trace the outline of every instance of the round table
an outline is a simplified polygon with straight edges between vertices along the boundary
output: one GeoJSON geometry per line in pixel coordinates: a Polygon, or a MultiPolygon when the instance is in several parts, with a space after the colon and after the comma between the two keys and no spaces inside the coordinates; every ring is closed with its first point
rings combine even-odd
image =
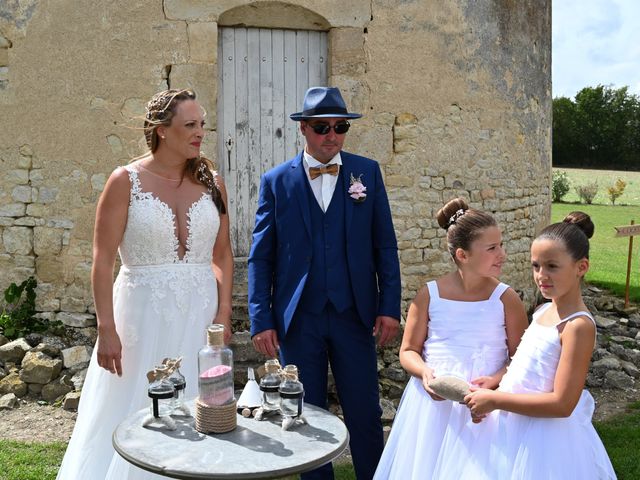
{"type": "MultiPolygon", "coordinates": [[[[194,429],[194,417],[174,417],[178,428],[172,431],[154,426],[142,427],[142,421],[150,413],[148,408],[139,411],[124,420],[114,431],[112,440],[114,448],[124,459],[141,468],[160,475],[181,479],[263,479],[284,477],[314,469],[335,459],[342,453],[348,444],[349,436],[344,424],[339,418],[327,411],[305,403],[304,414],[308,424],[295,424],[288,432],[281,429],[281,415],[273,415],[261,421],[237,415],[237,429],[223,434],[202,434],[194,429]]],[[[194,413],[194,401],[186,403],[194,413]]]]}

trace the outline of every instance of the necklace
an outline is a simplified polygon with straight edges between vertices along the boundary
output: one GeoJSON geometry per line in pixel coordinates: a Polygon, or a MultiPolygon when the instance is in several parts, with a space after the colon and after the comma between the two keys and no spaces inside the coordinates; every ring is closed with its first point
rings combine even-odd
{"type": "Polygon", "coordinates": [[[138,164],[141,169],[147,172],[151,175],[162,179],[168,181],[175,182],[179,182],[183,180],[182,178],[178,179],[169,178],[154,172],[150,170],[145,167],[140,163],[141,164],[138,164]]]}

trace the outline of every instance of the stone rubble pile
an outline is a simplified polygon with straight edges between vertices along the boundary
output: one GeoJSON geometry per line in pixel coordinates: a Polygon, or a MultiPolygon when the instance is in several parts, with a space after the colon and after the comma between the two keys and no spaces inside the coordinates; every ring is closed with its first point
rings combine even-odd
{"type": "MultiPolygon", "coordinates": [[[[29,395],[50,403],[61,401],[63,408],[72,410],[77,409],[80,393],[96,336],[78,336],[70,343],[58,337],[32,334],[10,342],[0,334],[0,408],[15,408],[18,398],[29,395]]],[[[597,342],[587,380],[587,387],[600,387],[623,391],[635,390],[640,374],[640,314],[637,307],[625,309],[623,300],[611,296],[592,285],[584,288],[585,302],[595,317],[598,331],[597,342]]],[[[401,331],[393,343],[379,350],[378,366],[383,422],[388,425],[393,421],[403,391],[409,376],[400,365],[398,354],[402,335],[401,331]]],[[[241,390],[247,380],[247,367],[256,368],[264,363],[265,358],[253,349],[249,332],[242,331],[234,334],[231,346],[234,351],[234,367],[236,387],[241,390]]],[[[329,392],[331,410],[340,415],[335,387],[330,376],[329,392]]]]}

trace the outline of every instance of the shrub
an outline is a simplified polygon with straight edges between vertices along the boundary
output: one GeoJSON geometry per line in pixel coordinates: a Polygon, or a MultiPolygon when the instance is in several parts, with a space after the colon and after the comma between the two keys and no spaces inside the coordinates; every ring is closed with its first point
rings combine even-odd
{"type": "Polygon", "coordinates": [[[581,200],[581,202],[588,204],[592,204],[593,200],[597,194],[598,190],[598,184],[596,180],[595,182],[589,183],[585,185],[577,186],[575,190],[577,194],[581,200]]]}
{"type": "Polygon", "coordinates": [[[10,340],[25,336],[26,334],[36,332],[42,332],[61,328],[62,324],[60,321],[50,322],[35,317],[36,312],[35,305],[36,294],[35,290],[37,283],[34,277],[30,277],[19,285],[12,283],[4,292],[4,300],[6,303],[3,307],[0,316],[0,325],[3,335],[10,340]]]}
{"type": "Polygon", "coordinates": [[[617,180],[613,186],[607,188],[607,192],[610,200],[611,200],[612,205],[615,205],[615,201],[622,195],[626,186],[626,182],[621,179],[617,179],[617,180]]]}
{"type": "Polygon", "coordinates": [[[560,202],[565,195],[569,192],[570,188],[570,182],[566,171],[554,171],[552,178],[552,202],[560,202]]]}

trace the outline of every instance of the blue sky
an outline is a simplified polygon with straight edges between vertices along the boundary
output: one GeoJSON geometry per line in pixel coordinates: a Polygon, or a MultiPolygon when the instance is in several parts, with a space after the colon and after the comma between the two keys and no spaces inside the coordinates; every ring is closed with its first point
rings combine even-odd
{"type": "Polygon", "coordinates": [[[640,0],[552,0],[552,65],[553,97],[561,96],[574,97],[579,90],[586,86],[611,85],[616,88],[628,85],[630,93],[640,95],[640,0]]]}

